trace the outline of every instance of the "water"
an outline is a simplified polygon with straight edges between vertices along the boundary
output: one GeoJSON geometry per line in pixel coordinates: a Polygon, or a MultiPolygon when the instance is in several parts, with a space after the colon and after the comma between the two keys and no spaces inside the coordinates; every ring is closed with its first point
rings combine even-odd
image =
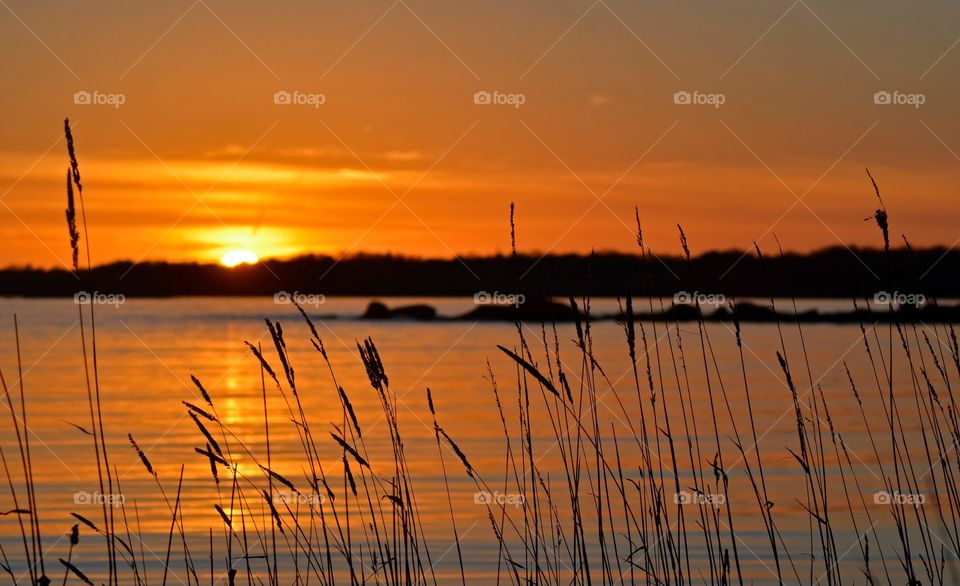
{"type": "MultiPolygon", "coordinates": [[[[230,473],[221,468],[219,487],[211,477],[209,460],[193,451],[208,444],[181,401],[205,406],[189,375],[196,375],[211,394],[221,421],[236,436],[227,442],[215,423],[205,422],[249,481],[248,530],[269,536],[270,514],[255,493],[268,485],[254,461],[267,462],[260,367],[243,341],[258,346],[283,379],[263,317],[282,321],[301,400],[325,471],[341,496],[344,485],[341,451],[327,434],[345,423],[330,372],[309,341],[309,331],[290,305],[275,305],[272,299],[206,299],[128,300],[117,306],[97,306],[97,351],[105,432],[118,484],[110,494],[125,505],[114,509],[117,532],[131,544],[151,580],[159,584],[180,472],[183,465],[182,508],[186,538],[201,582],[208,580],[210,529],[214,538],[213,561],[217,577],[224,575],[226,530],[214,503],[232,512],[230,473]],[[167,500],[128,443],[129,432],[147,453],[167,500]],[[253,455],[237,449],[239,437],[253,455]]],[[[369,336],[375,341],[397,400],[397,412],[424,535],[439,583],[459,583],[459,568],[449,512],[452,506],[470,583],[496,583],[499,547],[478,489],[445,443],[441,463],[425,392],[431,388],[439,421],[523,532],[522,498],[515,484],[504,482],[506,445],[486,361],[496,381],[521,470],[516,363],[497,349],[497,344],[516,349],[518,336],[515,324],[458,322],[371,322],[357,319],[367,299],[329,299],[309,313],[340,316],[316,321],[335,374],[355,407],[374,471],[390,477],[388,429],[379,400],[360,362],[356,343],[369,336]]],[[[881,582],[880,546],[895,582],[904,573],[895,559],[900,547],[890,505],[875,497],[892,471],[891,445],[875,376],[858,326],[804,325],[803,334],[811,371],[808,376],[795,324],[783,326],[792,374],[806,405],[811,377],[829,405],[829,416],[819,407],[828,472],[825,480],[840,571],[847,578],[862,579],[861,535],[869,535],[872,570],[881,582]],[[851,458],[841,478],[828,424],[832,423],[851,458]],[[861,414],[844,367],[856,381],[865,408],[861,414]],[[865,429],[864,419],[873,427],[880,463],[865,429]],[[856,530],[844,494],[854,494],[856,530]]],[[[0,300],[0,316],[18,315],[33,467],[48,574],[61,576],[74,512],[103,526],[96,461],[90,436],[74,427],[91,428],[76,305],[71,300],[0,300]]],[[[720,518],[724,548],[732,544],[725,509],[731,511],[744,581],[775,583],[773,556],[743,460],[733,442],[738,433],[756,475],[740,360],[732,324],[706,324],[710,385],[708,389],[697,323],[684,323],[667,330],[665,324],[644,324],[650,347],[657,340],[661,370],[654,365],[661,430],[666,408],[676,446],[678,473],[685,495],[694,483],[688,439],[696,427],[700,452],[695,454],[709,480],[716,448],[710,394],[730,485],[720,518]],[[690,402],[679,401],[688,380],[690,402]]],[[[744,359],[767,488],[782,541],[780,552],[784,574],[796,583],[794,569],[782,557],[787,548],[801,582],[815,581],[824,571],[817,541],[813,571],[804,475],[795,457],[799,444],[791,395],[776,357],[781,333],[775,324],[746,324],[743,328],[744,359]]],[[[592,325],[593,352],[603,373],[596,371],[597,418],[611,461],[616,443],[627,485],[641,480],[638,395],[622,326],[611,321],[592,325]]],[[[895,394],[906,414],[901,422],[923,497],[928,530],[944,543],[948,576],[954,566],[951,542],[938,513],[950,510],[936,502],[940,463],[926,457],[909,369],[895,369],[895,394]]],[[[544,532],[571,519],[562,455],[553,431],[556,402],[530,386],[531,447],[543,485],[551,488],[557,517],[543,513],[544,532]]],[[[286,404],[269,378],[267,386],[272,468],[306,492],[308,467],[286,404]]],[[[557,326],[561,362],[576,398],[589,373],[575,345],[574,325],[557,326]]],[[[104,541],[84,525],[71,561],[92,577],[104,575],[104,541]]],[[[684,505],[694,582],[706,581],[707,545],[698,526],[700,507],[684,505]]],[[[16,574],[26,571],[16,515],[0,518],[0,543],[16,574]]],[[[26,507],[17,443],[6,408],[0,438],[22,509],[26,507]]],[[[5,318],[0,341],[0,366],[10,387],[18,380],[12,318],[5,318]]],[[[553,329],[527,323],[522,331],[544,374],[543,335],[553,351],[553,329]]],[[[170,583],[190,583],[178,535],[172,550],[170,583]]],[[[312,571],[302,557],[280,556],[281,583],[292,583],[296,566],[304,576],[312,571]]],[[[627,577],[626,514],[613,512],[621,567],[627,577]]],[[[402,300],[431,303],[447,316],[470,310],[470,299],[402,300]]],[[[643,350],[638,355],[641,401],[651,417],[643,350]]],[[[582,479],[580,503],[595,509],[593,477],[582,479]]],[[[279,551],[295,548],[295,530],[277,535],[279,551]]],[[[933,344],[948,339],[944,328],[923,327],[916,332],[927,332],[933,344]]],[[[663,472],[672,487],[670,458],[665,451],[653,473],[663,472]]],[[[504,537],[520,564],[524,556],[515,532],[504,537]]],[[[867,327],[871,343],[888,342],[886,325],[875,331],[867,327]]],[[[266,582],[265,560],[251,557],[251,570],[266,582]]],[[[290,493],[287,502],[304,510],[313,501],[290,493]]],[[[251,556],[273,547],[269,542],[247,544],[251,556]]],[[[11,493],[4,485],[2,509],[15,509],[11,493]]],[[[616,300],[599,300],[594,307],[612,311],[616,300]]],[[[362,540],[354,504],[353,538],[362,540]]],[[[246,583],[246,561],[240,560],[238,581],[246,583]]],[[[923,553],[921,536],[914,535],[914,554],[923,553]]],[[[232,554],[242,552],[238,528],[232,554]]],[[[511,582],[510,574],[501,566],[500,581],[511,582]]],[[[584,410],[583,424],[593,426],[591,413],[584,410]]],[[[584,525],[595,534],[595,516],[584,525]]],[[[596,558],[590,570],[603,577],[596,558]]],[[[671,521],[677,515],[669,494],[671,521]]],[[[590,555],[600,555],[591,538],[590,555]]]]}

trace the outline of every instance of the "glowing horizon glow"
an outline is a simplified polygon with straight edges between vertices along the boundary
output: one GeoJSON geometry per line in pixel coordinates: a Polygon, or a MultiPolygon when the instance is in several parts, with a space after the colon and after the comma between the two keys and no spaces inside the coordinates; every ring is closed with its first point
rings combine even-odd
{"type": "Polygon", "coordinates": [[[256,264],[259,260],[258,255],[251,251],[246,249],[235,249],[227,251],[221,258],[220,262],[223,266],[232,268],[244,264],[256,264]]]}
{"type": "Polygon", "coordinates": [[[881,1],[866,19],[858,2],[826,3],[815,19],[764,1],[738,11],[721,2],[618,2],[615,15],[586,12],[575,2],[504,2],[463,3],[470,17],[454,17],[452,3],[419,3],[417,18],[383,18],[361,43],[356,37],[376,15],[365,2],[342,3],[332,12],[321,3],[301,3],[280,10],[265,3],[224,9],[223,21],[184,13],[172,3],[141,3],[116,11],[116,2],[94,0],[53,11],[45,2],[17,2],[17,18],[0,18],[9,71],[32,73],[0,96],[6,124],[0,151],[4,251],[1,266],[73,269],[63,224],[64,149],[50,145],[65,115],[73,119],[76,154],[88,187],[87,212],[96,265],[130,260],[216,264],[231,249],[252,250],[262,259],[364,253],[447,258],[496,255],[509,250],[508,206],[515,203],[518,246],[526,253],[589,254],[593,249],[637,254],[633,221],[640,214],[646,239],[662,254],[676,254],[676,225],[681,222],[696,251],[778,249],[773,231],[787,252],[805,253],[830,246],[877,247],[876,223],[859,221],[875,211],[875,195],[863,168],[874,174],[895,227],[916,247],[949,246],[960,238],[955,201],[960,174],[955,158],[960,124],[951,105],[960,84],[950,72],[960,61],[955,42],[960,3],[933,2],[918,12],[911,3],[881,1]],[[127,67],[118,87],[83,87],[70,72],[96,71],[127,67]],[[115,30],[109,65],[97,50],[67,51],[73,37],[94,44],[115,30]],[[476,86],[474,74],[482,71],[522,81],[517,87],[476,86]],[[524,104],[475,103],[473,92],[499,91],[490,101],[525,99],[524,104]],[[917,81],[898,88],[876,78],[882,70],[917,81]],[[181,16],[184,20],[156,45],[144,48],[142,39],[154,39],[181,16]],[[320,75],[316,72],[316,55],[341,56],[320,75]],[[278,90],[302,93],[288,103],[271,99],[278,90]],[[223,71],[241,71],[237,84],[223,84],[223,71]],[[224,22],[242,37],[247,50],[222,30],[224,22]],[[897,30],[897,51],[879,31],[897,30]],[[322,36],[305,23],[322,21],[330,25],[322,36]],[[125,96],[118,109],[96,100],[125,96]],[[715,80],[717,87],[689,86],[694,79],[715,80]],[[482,40],[495,36],[498,50],[484,50],[482,40]],[[808,193],[800,207],[791,191],[808,193]],[[594,208],[590,192],[606,194],[594,208]],[[711,22],[709,38],[699,27],[711,22]],[[423,22],[437,32],[423,35],[423,22]],[[644,75],[622,75],[639,67],[644,75]]]}

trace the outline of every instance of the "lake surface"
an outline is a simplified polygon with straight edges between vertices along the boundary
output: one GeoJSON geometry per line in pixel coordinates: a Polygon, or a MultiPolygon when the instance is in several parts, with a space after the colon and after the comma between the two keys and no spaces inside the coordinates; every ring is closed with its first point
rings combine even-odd
{"type": "MultiPolygon", "coordinates": [[[[557,325],[560,365],[554,360],[554,329],[526,323],[520,329],[542,373],[554,379],[561,364],[575,398],[595,395],[597,410],[580,410],[582,424],[599,429],[611,461],[617,451],[625,485],[643,481],[642,441],[666,443],[664,409],[676,447],[676,468],[684,493],[696,482],[691,462],[698,462],[711,483],[718,436],[729,481],[717,540],[728,549],[735,542],[744,583],[776,583],[773,554],[743,460],[733,442],[739,434],[755,475],[759,451],[780,542],[780,560],[787,583],[814,583],[825,574],[818,541],[812,544],[804,471],[793,454],[800,450],[793,402],[776,354],[783,338],[795,383],[804,406],[821,393],[830,413],[817,402],[823,442],[813,445],[828,465],[822,485],[828,500],[839,573],[848,580],[863,582],[862,535],[868,535],[871,569],[878,582],[904,582],[893,506],[880,497],[894,464],[883,402],[887,387],[866,355],[861,329],[854,325],[803,325],[803,346],[796,325],[744,324],[742,332],[744,363],[759,447],[753,450],[740,355],[732,324],[705,324],[708,343],[705,369],[698,323],[643,324],[651,354],[659,350],[660,363],[652,368],[660,417],[644,439],[638,396],[649,420],[652,410],[638,325],[638,392],[622,324],[604,322],[591,325],[594,374],[577,349],[575,324],[557,325]],[[849,459],[835,453],[829,425],[841,436],[849,459]],[[857,385],[864,410],[851,390],[846,367],[857,385]],[[549,372],[544,353],[544,335],[551,353],[549,372]],[[856,495],[852,516],[845,495],[856,495]],[[874,427],[874,443],[866,432],[865,421],[874,427]]],[[[131,433],[151,461],[167,499],[174,501],[183,464],[182,513],[193,560],[202,583],[208,582],[211,528],[215,574],[224,575],[227,531],[214,503],[229,503],[232,479],[221,469],[219,485],[212,479],[209,460],[194,451],[208,444],[181,401],[206,405],[189,376],[202,380],[231,439],[207,421],[216,439],[226,446],[241,440],[251,451],[231,453],[242,474],[264,488],[268,481],[253,462],[267,460],[260,365],[243,342],[259,345],[282,381],[284,377],[263,318],[281,321],[300,398],[325,469],[344,493],[342,451],[329,435],[345,422],[330,370],[309,342],[310,332],[293,307],[264,299],[180,298],[96,306],[97,346],[104,430],[124,507],[115,525],[148,567],[138,569],[159,585],[171,521],[169,506],[126,438],[131,433]]],[[[500,545],[491,527],[486,500],[495,500],[496,517],[513,516],[523,534],[523,503],[535,481],[522,474],[528,493],[519,490],[506,460],[507,448],[490,377],[495,377],[518,466],[521,447],[517,363],[496,348],[498,344],[520,353],[518,327],[511,323],[359,321],[368,299],[327,299],[308,313],[341,316],[316,322],[337,379],[354,405],[373,472],[392,475],[388,428],[379,399],[360,360],[356,342],[373,338],[397,399],[396,411],[425,540],[437,583],[460,584],[459,564],[451,523],[451,507],[469,584],[512,583],[513,573],[498,562],[500,545]],[[461,449],[494,496],[483,495],[446,442],[441,462],[426,395],[430,387],[439,423],[461,449]]],[[[102,524],[96,461],[91,438],[75,427],[91,428],[77,308],[71,300],[0,299],[0,367],[12,390],[18,378],[12,315],[18,317],[34,478],[47,572],[59,583],[75,513],[102,524]]],[[[904,367],[901,340],[885,326],[864,325],[879,366],[881,352],[894,351],[893,388],[903,414],[898,423],[923,496],[924,535],[912,525],[915,564],[926,548],[944,555],[948,583],[956,568],[951,537],[952,514],[939,491],[943,475],[921,414],[928,407],[914,398],[917,372],[904,367]]],[[[530,442],[539,477],[534,483],[552,489],[557,513],[544,512],[538,530],[549,533],[570,520],[562,450],[555,437],[556,405],[528,374],[530,442]]],[[[267,377],[271,468],[305,492],[307,466],[288,406],[267,377]]],[[[691,583],[709,582],[710,545],[699,526],[701,506],[678,504],[667,494],[672,523],[684,506],[691,583]]],[[[104,541],[84,525],[71,561],[94,578],[105,573],[104,541]]],[[[16,575],[24,574],[24,555],[16,515],[0,518],[0,544],[16,575]]],[[[24,499],[20,459],[7,408],[0,439],[20,501],[24,499]]],[[[616,564],[629,576],[627,515],[613,511],[614,526],[605,528],[609,539],[619,540],[616,564]]],[[[915,326],[907,336],[918,356],[926,334],[934,348],[948,348],[949,332],[942,326],[915,326]]],[[[298,568],[306,584],[310,561],[280,553],[280,583],[293,583],[298,568]]],[[[168,584],[190,583],[181,545],[175,541],[168,584]]],[[[406,300],[401,303],[428,302],[448,316],[471,309],[470,299],[406,300]]],[[[244,522],[269,535],[271,514],[259,501],[244,522]]],[[[273,545],[248,543],[250,570],[266,583],[266,563],[253,555],[273,545]]],[[[585,507],[594,509],[598,487],[584,479],[578,495],[585,507]]],[[[951,397],[929,356],[924,363],[945,404],[951,397]]],[[[670,458],[661,450],[664,459],[654,472],[673,486],[670,458]]],[[[504,537],[521,566],[525,557],[514,532],[504,537]]],[[[282,552],[297,548],[290,527],[276,546],[282,552]]],[[[596,519],[583,521],[592,536],[586,550],[596,552],[596,519]]],[[[947,350],[938,351],[948,377],[956,379],[947,350]]],[[[559,576],[568,552],[549,552],[559,576]]],[[[355,534],[362,533],[362,505],[352,513],[355,534]]],[[[0,509],[16,508],[5,482],[0,509]]],[[[616,300],[597,300],[593,310],[613,311],[616,300]]],[[[245,560],[238,562],[238,583],[247,583],[245,560]]],[[[627,497],[644,516],[636,490],[627,497]]],[[[603,569],[593,564],[594,579],[603,582],[603,569]]],[[[634,582],[645,583],[642,572],[635,567],[634,582]]],[[[301,494],[296,507],[312,504],[301,494]]],[[[235,535],[233,555],[242,549],[235,535]]]]}

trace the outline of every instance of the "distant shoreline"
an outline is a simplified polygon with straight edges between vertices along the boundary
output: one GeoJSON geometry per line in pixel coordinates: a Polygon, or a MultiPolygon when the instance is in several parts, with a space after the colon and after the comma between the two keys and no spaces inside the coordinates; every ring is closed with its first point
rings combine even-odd
{"type": "MultiPolygon", "coordinates": [[[[715,305],[698,306],[693,302],[678,302],[674,299],[631,297],[629,307],[625,298],[617,298],[618,311],[611,311],[609,306],[590,309],[589,320],[593,322],[649,322],[762,323],[843,324],[873,325],[878,324],[960,324],[960,299],[926,300],[920,305],[885,305],[850,299],[848,309],[828,309],[821,307],[809,307],[809,299],[741,300],[730,299],[715,305]],[[793,301],[807,302],[807,307],[794,309],[793,301]],[[654,307],[653,300],[660,301],[654,307]]],[[[404,304],[405,297],[385,297],[378,299],[363,297],[334,297],[330,299],[367,300],[363,313],[333,313],[323,310],[325,301],[301,306],[312,319],[330,321],[381,321],[427,323],[485,322],[492,323],[570,323],[587,320],[586,303],[583,299],[534,298],[515,305],[475,304],[472,309],[456,311],[446,306],[447,314],[428,302],[433,300],[454,299],[466,301],[464,297],[446,298],[416,298],[420,303],[404,304]],[[386,300],[398,302],[387,306],[386,300]]],[[[98,305],[119,307],[128,301],[127,296],[100,294],[93,302],[98,305]]],[[[86,304],[91,302],[89,298],[37,297],[6,297],[6,299],[71,301],[86,304]]],[[[142,300],[171,300],[212,299],[206,296],[131,297],[142,300]]],[[[292,301],[272,299],[275,306],[293,313],[297,311],[292,301]]],[[[263,296],[235,297],[223,299],[272,300],[263,296]]],[[[835,298],[817,298],[826,302],[841,302],[846,300],[835,298]]],[[[602,301],[611,302],[613,298],[592,298],[591,303],[602,301]]]]}
{"type": "Polygon", "coordinates": [[[214,264],[122,262],[99,266],[78,276],[64,269],[8,268],[0,271],[0,297],[66,297],[81,291],[154,298],[193,296],[260,296],[282,294],[377,297],[459,297],[481,295],[523,295],[531,298],[580,296],[603,297],[671,297],[675,295],[739,298],[871,299],[877,296],[960,298],[960,252],[945,248],[880,250],[834,247],[803,255],[791,254],[759,257],[754,253],[712,251],[688,260],[675,256],[646,256],[612,253],[589,255],[532,255],[476,257],[453,259],[423,259],[378,255],[363,255],[339,259],[327,256],[308,256],[229,268],[214,264]]]}
{"type": "MultiPolygon", "coordinates": [[[[591,321],[615,321],[623,323],[630,321],[687,322],[696,321],[728,323],[822,323],[845,324],[901,323],[960,323],[960,305],[939,305],[935,303],[918,306],[908,305],[866,308],[862,306],[850,311],[824,312],[815,309],[793,312],[754,303],[733,303],[705,309],[693,304],[672,304],[664,304],[664,309],[655,311],[634,310],[633,305],[616,313],[600,312],[588,316],[591,321]]],[[[587,319],[583,304],[575,299],[565,305],[554,300],[536,299],[520,305],[483,305],[457,316],[440,316],[433,306],[424,304],[390,307],[376,301],[371,302],[361,319],[426,321],[575,322],[587,319]]]]}

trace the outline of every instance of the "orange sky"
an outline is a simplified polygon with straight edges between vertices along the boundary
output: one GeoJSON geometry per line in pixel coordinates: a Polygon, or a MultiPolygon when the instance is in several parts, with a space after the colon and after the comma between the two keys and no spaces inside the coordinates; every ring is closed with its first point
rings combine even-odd
{"type": "Polygon", "coordinates": [[[863,169],[869,165],[883,189],[895,233],[905,232],[915,245],[953,244],[960,236],[958,206],[960,135],[956,73],[960,60],[960,7],[944,2],[857,1],[643,2],[612,1],[440,2],[397,0],[340,3],[199,0],[141,3],[5,0],[0,5],[1,50],[0,219],[5,264],[63,265],[70,252],[63,218],[65,147],[60,137],[63,116],[73,119],[84,182],[95,263],[121,259],[217,260],[228,249],[247,248],[262,256],[286,256],[308,252],[391,252],[430,256],[502,252],[509,248],[508,202],[518,203],[518,245],[528,251],[632,250],[632,208],[639,206],[650,243],[659,250],[675,251],[675,224],[683,223],[695,251],[770,243],[773,230],[788,249],[804,250],[836,244],[876,245],[876,229],[864,220],[876,205],[863,169]],[[477,91],[522,94],[522,105],[474,103],[477,91]],[[689,92],[692,99],[723,104],[675,104],[676,92],[689,92]],[[289,92],[296,104],[275,103],[275,92],[289,92]],[[886,91],[897,104],[874,103],[877,91],[886,91]],[[102,104],[76,103],[75,92],[84,92],[102,104]]]}

